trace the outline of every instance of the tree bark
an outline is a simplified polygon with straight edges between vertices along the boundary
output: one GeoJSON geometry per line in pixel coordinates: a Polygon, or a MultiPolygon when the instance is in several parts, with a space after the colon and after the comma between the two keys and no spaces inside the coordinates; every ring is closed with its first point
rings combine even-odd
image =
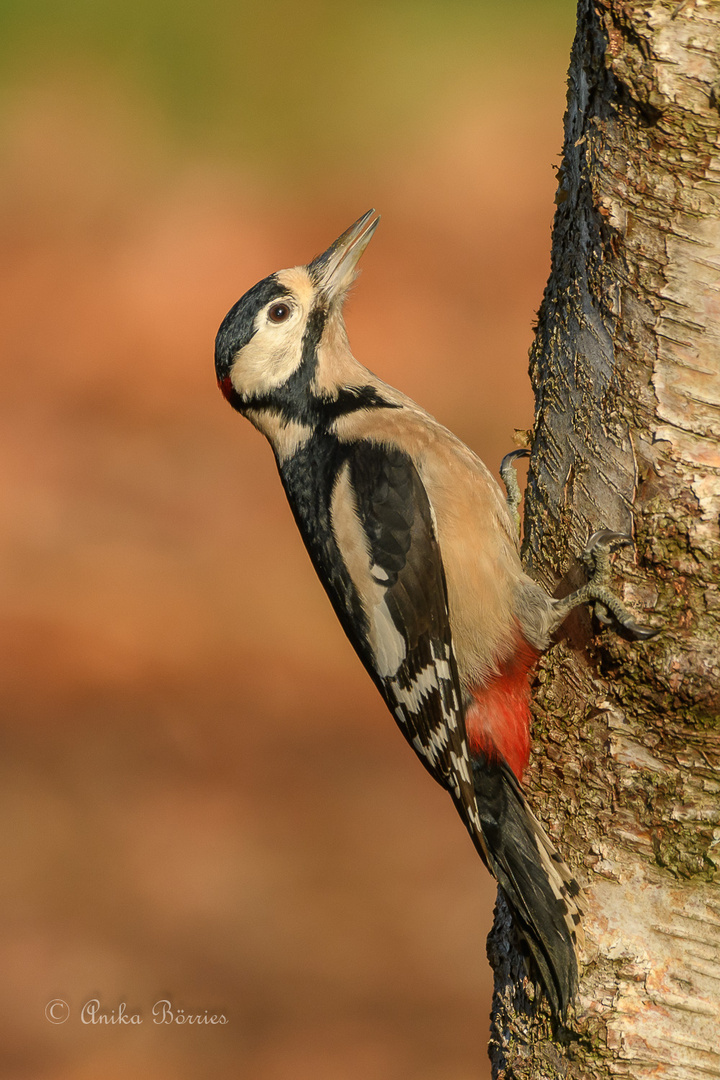
{"type": "Polygon", "coordinates": [[[634,545],[615,558],[616,586],[640,622],[662,628],[660,636],[641,644],[595,622],[586,610],[572,617],[537,672],[533,754],[527,796],[570,864],[586,883],[588,904],[578,1000],[566,1028],[552,1028],[546,1004],[526,975],[501,896],[488,948],[496,974],[491,1047],[494,1075],[508,1079],[638,1077],[679,1080],[720,1077],[720,535],[720,5],[704,0],[580,0],[570,69],[563,163],[559,176],[551,271],[530,359],[537,411],[526,503],[524,555],[530,572],[556,595],[565,595],[584,580],[578,557],[590,533],[604,527],[632,534],[634,545]]]}

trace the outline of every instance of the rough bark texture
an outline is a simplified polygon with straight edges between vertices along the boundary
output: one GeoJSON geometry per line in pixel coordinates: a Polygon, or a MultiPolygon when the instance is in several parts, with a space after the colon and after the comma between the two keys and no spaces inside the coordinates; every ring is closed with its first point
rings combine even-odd
{"type": "Polygon", "coordinates": [[[559,177],[552,266],[530,362],[538,409],[526,505],[526,560],[533,574],[559,596],[584,580],[577,558],[589,534],[602,526],[632,533],[636,545],[615,559],[616,586],[642,622],[664,628],[660,637],[635,644],[580,613],[568,622],[558,645],[544,658],[536,685],[535,750],[528,786],[530,798],[567,859],[587,884],[588,905],[578,1007],[566,1030],[552,1030],[545,1003],[535,995],[517,954],[506,909],[500,900],[489,950],[496,974],[491,1055],[497,1077],[652,1077],[657,1080],[720,1076],[720,472],[720,3],[581,0],[571,61],[563,163],[559,177]]]}

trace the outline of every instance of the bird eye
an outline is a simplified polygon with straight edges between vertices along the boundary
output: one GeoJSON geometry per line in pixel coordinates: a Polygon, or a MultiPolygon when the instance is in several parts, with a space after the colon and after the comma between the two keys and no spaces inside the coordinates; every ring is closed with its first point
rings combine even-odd
{"type": "Polygon", "coordinates": [[[290,307],[284,303],[276,303],[269,308],[268,315],[269,320],[275,323],[281,323],[287,320],[290,315],[291,311],[290,307]]]}

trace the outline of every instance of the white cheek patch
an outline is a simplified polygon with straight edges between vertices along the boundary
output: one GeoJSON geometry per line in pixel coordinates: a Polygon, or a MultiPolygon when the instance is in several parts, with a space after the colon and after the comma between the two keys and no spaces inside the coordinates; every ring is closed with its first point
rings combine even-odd
{"type": "Polygon", "coordinates": [[[289,379],[302,362],[302,342],[308,315],[314,302],[316,290],[303,266],[282,271],[275,275],[279,283],[286,288],[292,310],[290,318],[284,323],[273,323],[268,320],[268,304],[255,318],[255,331],[251,340],[238,353],[234,359],[230,375],[233,387],[242,396],[258,396],[271,392],[289,379]]]}
{"type": "Polygon", "coordinates": [[[302,358],[302,338],[305,321],[298,310],[287,324],[275,325],[267,323],[264,311],[258,315],[259,326],[250,341],[239,352],[234,360],[230,375],[233,387],[241,395],[249,397],[262,395],[280,386],[290,378],[300,365],[302,358]]]}

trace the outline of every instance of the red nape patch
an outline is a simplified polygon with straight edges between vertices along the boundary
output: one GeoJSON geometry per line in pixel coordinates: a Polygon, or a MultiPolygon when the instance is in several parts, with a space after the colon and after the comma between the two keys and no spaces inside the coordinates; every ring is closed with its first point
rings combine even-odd
{"type": "Polygon", "coordinates": [[[229,401],[231,400],[232,396],[235,392],[229,375],[222,378],[217,378],[218,385],[225,398],[229,401]]]}
{"type": "Polygon", "coordinates": [[[521,638],[513,656],[502,665],[486,686],[470,688],[475,702],[468,709],[465,720],[470,752],[480,752],[491,758],[502,756],[520,782],[529,759],[530,747],[530,715],[529,706],[530,692],[527,674],[540,654],[521,638]]]}
{"type": "Polygon", "coordinates": [[[242,401],[241,397],[235,389],[232,383],[230,375],[217,379],[218,385],[225,398],[231,405],[231,406],[242,413],[242,401]]]}

